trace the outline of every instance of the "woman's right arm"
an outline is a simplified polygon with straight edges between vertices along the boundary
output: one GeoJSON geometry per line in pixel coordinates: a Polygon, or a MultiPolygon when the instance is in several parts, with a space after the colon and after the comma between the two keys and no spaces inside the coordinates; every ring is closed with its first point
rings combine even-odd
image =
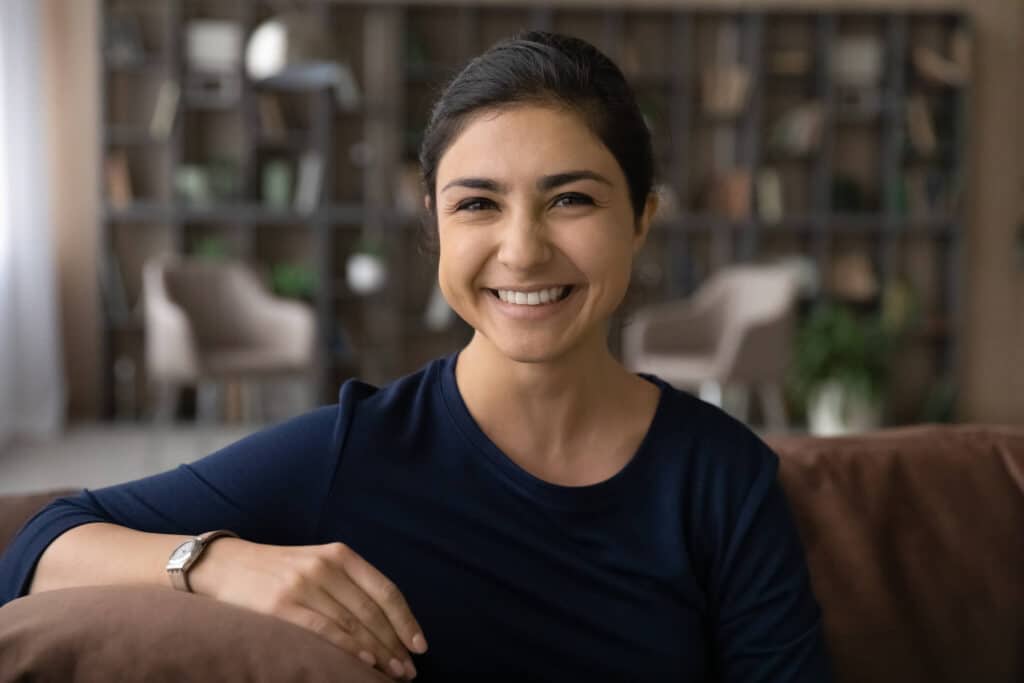
{"type": "MultiPolygon", "coordinates": [[[[306,628],[389,675],[409,679],[417,675],[406,648],[422,654],[426,645],[420,628],[397,587],[351,549],[339,543],[309,546],[280,546],[260,544],[238,538],[222,537],[212,542],[189,572],[189,584],[193,592],[280,618],[306,628]]],[[[164,566],[173,549],[191,536],[140,532],[110,523],[87,523],[63,533],[50,544],[40,559],[30,586],[30,593],[78,586],[124,584],[170,585],[164,566]]]]}
{"type": "Polygon", "coordinates": [[[321,510],[333,480],[344,431],[338,407],[320,409],[249,437],[192,464],[140,480],[60,499],[40,512],[25,526],[0,560],[0,603],[26,593],[65,587],[104,584],[147,584],[171,587],[164,568],[174,547],[197,533],[223,528],[237,532],[242,539],[220,538],[212,543],[189,573],[190,584],[197,593],[280,617],[308,628],[357,656],[369,652],[378,668],[395,677],[397,670],[388,670],[391,659],[410,663],[407,649],[420,652],[419,629],[399,590],[353,551],[340,543],[313,545],[321,510]]]}

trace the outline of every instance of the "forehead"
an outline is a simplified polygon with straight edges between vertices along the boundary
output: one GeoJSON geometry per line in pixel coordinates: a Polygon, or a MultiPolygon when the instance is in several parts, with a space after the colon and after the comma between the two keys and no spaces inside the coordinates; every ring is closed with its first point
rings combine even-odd
{"type": "Polygon", "coordinates": [[[579,114],[568,110],[536,105],[522,105],[498,110],[490,110],[476,114],[450,144],[439,162],[437,177],[439,187],[443,186],[443,179],[472,175],[481,177],[508,178],[516,176],[537,176],[568,169],[586,168],[607,173],[610,180],[617,180],[618,163],[604,144],[589,128],[579,114]]]}

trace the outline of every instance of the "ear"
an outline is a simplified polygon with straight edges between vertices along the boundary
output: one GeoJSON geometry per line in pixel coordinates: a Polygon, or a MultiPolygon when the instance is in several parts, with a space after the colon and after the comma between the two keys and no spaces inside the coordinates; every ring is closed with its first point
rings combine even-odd
{"type": "Polygon", "coordinates": [[[645,243],[659,204],[659,197],[657,193],[653,191],[648,194],[644,209],[641,215],[636,221],[633,242],[633,254],[638,253],[645,243]]]}
{"type": "Polygon", "coordinates": [[[423,200],[425,209],[429,212],[431,212],[431,203],[430,196],[428,195],[424,195],[423,200]]]}

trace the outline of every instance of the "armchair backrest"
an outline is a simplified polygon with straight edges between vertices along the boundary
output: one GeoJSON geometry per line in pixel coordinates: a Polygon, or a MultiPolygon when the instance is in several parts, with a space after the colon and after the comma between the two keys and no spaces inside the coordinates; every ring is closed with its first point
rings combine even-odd
{"type": "Polygon", "coordinates": [[[239,263],[225,263],[196,260],[166,261],[162,269],[163,282],[167,296],[184,311],[190,323],[197,345],[201,348],[213,348],[245,345],[258,336],[251,310],[265,300],[268,296],[258,279],[249,268],[239,263]]]}

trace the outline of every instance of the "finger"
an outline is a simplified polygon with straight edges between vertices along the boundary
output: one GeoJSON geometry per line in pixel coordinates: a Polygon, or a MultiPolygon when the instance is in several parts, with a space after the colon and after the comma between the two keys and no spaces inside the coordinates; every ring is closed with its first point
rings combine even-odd
{"type": "Polygon", "coordinates": [[[331,619],[344,631],[351,635],[363,650],[371,654],[376,663],[380,665],[381,670],[395,676],[403,677],[416,675],[416,671],[404,650],[400,650],[400,658],[350,611],[335,599],[327,589],[318,586],[303,592],[299,599],[300,604],[331,619]],[[407,660],[410,668],[405,667],[407,660]]]}
{"type": "Polygon", "coordinates": [[[359,658],[370,666],[375,666],[377,662],[373,655],[367,651],[362,646],[352,635],[342,630],[338,624],[323,614],[298,604],[294,604],[276,612],[278,617],[312,632],[348,653],[359,658]]]}
{"type": "Polygon", "coordinates": [[[410,657],[385,614],[372,598],[343,571],[339,569],[336,574],[325,578],[325,588],[334,600],[351,613],[362,626],[376,639],[382,643],[388,655],[385,661],[397,672],[397,667],[390,662],[392,658],[400,666],[405,666],[411,675],[415,675],[415,670],[410,657]]]}
{"type": "Polygon", "coordinates": [[[407,602],[395,584],[353,550],[343,544],[331,544],[340,547],[334,549],[346,573],[373,601],[381,609],[405,647],[414,652],[423,653],[427,648],[425,637],[407,602]]]}

